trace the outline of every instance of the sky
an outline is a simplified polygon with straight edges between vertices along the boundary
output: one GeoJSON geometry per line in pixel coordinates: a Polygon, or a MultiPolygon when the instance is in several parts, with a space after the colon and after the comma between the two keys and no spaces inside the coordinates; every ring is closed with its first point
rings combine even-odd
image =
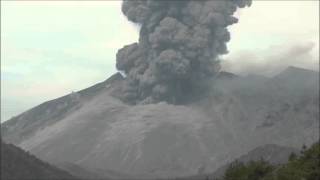
{"type": "MultiPolygon", "coordinates": [[[[128,21],[121,13],[121,1],[1,1],[1,122],[19,114],[41,103],[82,89],[103,81],[116,72],[115,65],[115,59],[117,50],[126,45],[137,41],[139,28],[128,21]]],[[[272,76],[290,65],[319,71],[319,1],[285,1],[254,1],[251,7],[243,9],[235,14],[240,20],[238,24],[233,25],[229,29],[231,33],[231,40],[228,44],[229,54],[222,56],[222,66],[223,70],[232,72],[240,75],[257,74],[272,76]]]]}

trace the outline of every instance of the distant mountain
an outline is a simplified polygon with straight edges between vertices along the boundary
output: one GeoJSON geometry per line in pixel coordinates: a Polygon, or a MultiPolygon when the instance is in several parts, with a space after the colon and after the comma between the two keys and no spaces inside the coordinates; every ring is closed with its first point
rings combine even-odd
{"type": "Polygon", "coordinates": [[[303,144],[310,145],[319,139],[319,73],[291,67],[274,77],[270,78],[257,78],[236,76],[226,73],[221,74],[219,78],[212,80],[212,90],[207,94],[203,94],[203,98],[186,105],[171,105],[166,103],[129,105],[112,96],[117,87],[124,81],[120,74],[115,75],[104,82],[82,91],[73,93],[58,99],[44,103],[2,124],[2,135],[5,140],[29,151],[41,159],[57,165],[65,163],[75,164],[85,169],[100,169],[140,178],[171,177],[191,176],[197,174],[206,174],[214,171],[253,149],[269,144],[274,144],[287,147],[300,148],[303,144]]]}
{"type": "Polygon", "coordinates": [[[221,79],[231,79],[239,77],[238,76],[232,73],[224,71],[222,71],[218,74],[218,78],[221,79]]]}
{"type": "Polygon", "coordinates": [[[290,76],[290,78],[305,79],[313,79],[314,81],[314,77],[319,74],[319,72],[311,70],[309,70],[292,66],[289,66],[283,71],[274,77],[274,78],[279,79],[288,79],[290,76]]]}
{"type": "Polygon", "coordinates": [[[7,144],[1,141],[1,180],[25,180],[29,179],[36,180],[73,180],[80,179],[72,176],[66,172],[61,170],[38,159],[32,155],[11,144],[7,144]]]}
{"type": "Polygon", "coordinates": [[[290,66],[291,67],[286,68],[285,70],[274,77],[272,79],[273,83],[277,85],[278,88],[293,88],[301,90],[309,90],[314,91],[309,93],[312,93],[318,89],[319,89],[319,72],[304,69],[290,66]],[[311,86],[315,87],[312,89],[306,89],[311,86]]]}

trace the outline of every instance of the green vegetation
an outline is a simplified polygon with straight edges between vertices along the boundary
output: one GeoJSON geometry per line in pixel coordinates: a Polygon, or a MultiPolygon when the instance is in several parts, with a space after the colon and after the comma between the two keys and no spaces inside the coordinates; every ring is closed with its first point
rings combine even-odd
{"type": "Polygon", "coordinates": [[[237,162],[233,163],[227,170],[222,180],[320,180],[320,146],[318,142],[309,148],[303,147],[300,155],[292,154],[290,155],[288,163],[284,165],[280,165],[276,166],[262,160],[255,162],[245,163],[247,164],[237,162]]]}
{"type": "Polygon", "coordinates": [[[226,172],[224,178],[224,180],[236,180],[234,179],[241,180],[257,180],[264,179],[262,178],[271,173],[272,173],[275,168],[267,162],[262,160],[255,162],[252,161],[252,162],[246,164],[238,162],[232,163],[226,172]]]}

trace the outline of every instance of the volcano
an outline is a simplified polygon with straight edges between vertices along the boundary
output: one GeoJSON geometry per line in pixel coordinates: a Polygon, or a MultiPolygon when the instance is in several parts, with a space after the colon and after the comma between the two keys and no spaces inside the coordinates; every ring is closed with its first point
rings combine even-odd
{"type": "Polygon", "coordinates": [[[244,77],[234,75],[230,73],[221,73],[219,77],[212,80],[212,86],[210,91],[191,103],[180,105],[175,105],[164,102],[149,104],[128,105],[112,95],[125,79],[118,73],[103,82],[86,89],[44,103],[21,114],[3,123],[1,127],[1,131],[3,140],[14,144],[28,151],[43,160],[55,165],[70,164],[92,171],[102,170],[108,172],[117,172],[117,177],[131,177],[144,178],[188,176],[198,174],[209,173],[230,162],[253,149],[269,144],[273,144],[300,149],[303,144],[310,145],[319,139],[319,73],[301,68],[290,67],[272,78],[251,75],[244,77]]]}

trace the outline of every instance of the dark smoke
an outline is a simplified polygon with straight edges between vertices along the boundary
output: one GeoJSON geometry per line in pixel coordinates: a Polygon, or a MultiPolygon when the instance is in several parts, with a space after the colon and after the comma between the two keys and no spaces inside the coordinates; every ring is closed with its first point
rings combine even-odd
{"type": "Polygon", "coordinates": [[[230,41],[230,34],[227,29],[228,26],[238,21],[233,15],[237,8],[241,8],[251,5],[251,0],[124,0],[122,6],[122,10],[129,20],[141,26],[139,42],[126,46],[118,51],[116,68],[126,74],[126,79],[120,91],[122,99],[131,103],[150,103],[162,101],[166,101],[170,103],[182,103],[187,97],[201,92],[204,88],[206,80],[215,76],[220,71],[219,55],[227,53],[226,42],[230,41]]]}

